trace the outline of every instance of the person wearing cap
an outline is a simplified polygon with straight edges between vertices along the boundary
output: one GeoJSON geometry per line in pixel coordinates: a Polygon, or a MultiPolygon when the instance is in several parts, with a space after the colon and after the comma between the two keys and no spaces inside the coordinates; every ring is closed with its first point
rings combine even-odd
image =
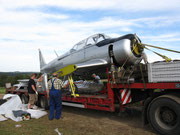
{"type": "Polygon", "coordinates": [[[92,74],[93,79],[94,77],[94,82],[98,84],[101,84],[101,80],[99,76],[95,74],[92,74]]]}
{"type": "Polygon", "coordinates": [[[54,118],[54,112],[56,109],[55,117],[56,119],[60,119],[61,117],[62,103],[61,98],[61,94],[62,96],[61,90],[63,86],[63,84],[61,80],[57,78],[57,74],[55,73],[53,73],[53,78],[48,81],[48,94],[47,92],[49,99],[49,120],[53,120],[54,118]]]}

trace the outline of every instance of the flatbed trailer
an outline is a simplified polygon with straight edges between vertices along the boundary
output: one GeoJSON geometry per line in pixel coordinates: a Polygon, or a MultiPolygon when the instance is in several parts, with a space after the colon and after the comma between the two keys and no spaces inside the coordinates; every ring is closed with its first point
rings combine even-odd
{"type": "MultiPolygon", "coordinates": [[[[23,104],[27,104],[29,100],[28,90],[25,88],[17,90],[15,87],[8,87],[10,88],[6,88],[6,94],[16,94],[20,96],[18,97],[20,97],[23,104]]],[[[47,93],[44,89],[44,91],[38,91],[38,95],[37,97],[38,101],[37,104],[40,108],[41,107],[45,109],[48,109],[49,108],[48,99],[47,93]]]]}
{"type": "Polygon", "coordinates": [[[119,110],[120,112],[125,110],[128,104],[134,103],[142,101],[143,109],[142,117],[143,119],[143,124],[145,125],[149,123],[150,123],[154,130],[155,129],[159,134],[166,135],[179,135],[180,133],[180,82],[162,83],[143,83],[121,84],[112,84],[108,82],[103,94],[101,95],[81,95],[78,97],[73,97],[69,95],[64,95],[63,94],[62,99],[65,105],[67,105],[84,108],[91,109],[114,112],[117,108],[115,106],[119,105],[119,110]],[[124,97],[122,97],[123,91],[124,93],[124,97]],[[130,94],[128,94],[129,92],[130,90],[130,94]]]}
{"type": "Polygon", "coordinates": [[[120,95],[117,95],[117,92],[119,92],[122,90],[126,89],[127,90],[131,90],[131,94],[130,96],[133,103],[140,101],[145,100],[150,97],[153,98],[157,97],[161,95],[172,94],[176,94],[176,96],[180,95],[180,82],[175,82],[177,83],[145,83],[147,84],[142,83],[122,84],[115,84],[107,83],[107,85],[104,90],[103,90],[101,95],[88,95],[80,94],[79,97],[74,97],[70,95],[62,95],[62,100],[71,103],[71,102],[74,103],[82,104],[84,106],[83,108],[100,110],[114,112],[115,110],[115,106],[114,108],[115,103],[119,103],[121,109],[127,105],[127,104],[122,105],[121,93],[118,94],[120,95]],[[120,102],[117,102],[117,98],[118,100],[120,102]],[[141,94],[140,95],[140,96],[137,95],[141,94]]]}
{"type": "MultiPolygon", "coordinates": [[[[104,89],[97,95],[79,94],[79,96],[75,97],[69,94],[62,94],[62,104],[64,105],[78,107],[82,108],[99,110],[104,111],[114,112],[118,108],[114,106],[119,106],[118,109],[120,112],[125,110],[128,105],[134,103],[138,102],[142,102],[143,110],[142,116],[144,125],[149,124],[149,123],[158,134],[167,135],[180,135],[180,82],[171,82],[149,83],[135,83],[137,82],[129,83],[113,83],[112,78],[108,76],[108,80],[105,84],[104,89]]],[[[27,90],[21,90],[21,91],[10,88],[6,88],[6,93],[10,93],[17,94],[22,98],[23,103],[27,103],[28,99],[28,95],[27,90]]],[[[38,105],[47,109],[48,107],[48,100],[46,91],[39,91],[38,98],[38,105]]]]}

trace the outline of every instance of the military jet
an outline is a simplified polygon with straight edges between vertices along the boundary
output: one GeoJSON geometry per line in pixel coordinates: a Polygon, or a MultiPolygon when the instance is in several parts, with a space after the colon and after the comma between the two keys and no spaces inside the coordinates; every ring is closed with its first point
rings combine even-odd
{"type": "Polygon", "coordinates": [[[39,51],[40,67],[41,73],[51,73],[55,72],[64,67],[71,64],[75,64],[77,67],[77,69],[83,69],[79,71],[88,71],[94,69],[94,70],[99,69],[101,70],[105,67],[109,67],[113,64],[117,67],[124,65],[122,64],[129,65],[133,65],[138,63],[142,60],[142,56],[144,49],[141,45],[141,40],[134,34],[129,34],[116,38],[109,38],[111,37],[104,35],[106,34],[95,34],[83,40],[76,44],[66,53],[60,56],[59,56],[52,61],[47,64],[45,63],[44,59],[40,50],[39,51]]]}

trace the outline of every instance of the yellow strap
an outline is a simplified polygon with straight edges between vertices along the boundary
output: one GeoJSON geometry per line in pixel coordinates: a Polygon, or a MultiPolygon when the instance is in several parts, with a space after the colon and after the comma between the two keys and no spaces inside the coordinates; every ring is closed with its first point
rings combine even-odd
{"type": "Polygon", "coordinates": [[[141,44],[141,45],[155,48],[164,50],[177,53],[180,53],[180,51],[178,51],[170,49],[159,47],[147,44],[141,44]]]}
{"type": "Polygon", "coordinates": [[[166,60],[166,62],[168,62],[172,61],[172,59],[167,57],[167,56],[161,54],[151,50],[149,48],[145,47],[146,49],[156,54],[166,60]]]}
{"type": "Polygon", "coordinates": [[[75,91],[75,86],[73,82],[72,75],[69,75],[68,77],[71,88],[72,94],[71,95],[75,97],[79,96],[79,94],[76,94],[75,91]]]}

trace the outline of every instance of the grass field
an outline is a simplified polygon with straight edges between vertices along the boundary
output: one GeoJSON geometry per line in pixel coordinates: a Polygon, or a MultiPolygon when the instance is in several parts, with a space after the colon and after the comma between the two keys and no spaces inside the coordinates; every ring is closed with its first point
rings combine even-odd
{"type": "Polygon", "coordinates": [[[5,94],[5,88],[4,87],[0,87],[0,94],[5,94]]]}
{"type": "Polygon", "coordinates": [[[39,119],[32,119],[28,121],[16,122],[9,120],[1,122],[0,123],[0,135],[59,135],[54,131],[57,127],[59,131],[59,132],[63,134],[64,135],[155,135],[150,126],[144,127],[141,126],[141,112],[138,111],[134,113],[133,117],[119,117],[117,114],[113,113],[93,110],[84,109],[69,107],[64,107],[63,105],[63,119],[59,120],[53,119],[55,120],[49,121],[48,119],[48,115],[45,116],[39,119]],[[21,127],[14,127],[17,125],[21,125],[21,127]]]}

